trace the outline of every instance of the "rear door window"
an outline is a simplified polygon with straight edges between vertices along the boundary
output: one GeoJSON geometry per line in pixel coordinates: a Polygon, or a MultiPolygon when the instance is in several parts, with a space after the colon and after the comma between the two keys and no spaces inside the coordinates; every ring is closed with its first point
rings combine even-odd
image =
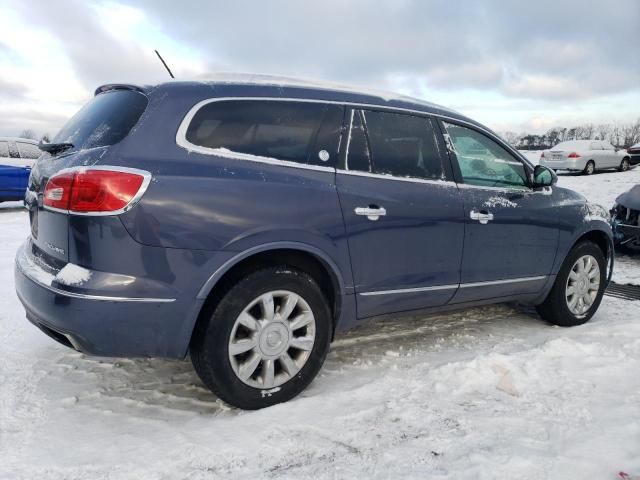
{"type": "Polygon", "coordinates": [[[430,118],[396,113],[370,110],[354,111],[347,159],[347,169],[352,170],[369,171],[373,173],[408,178],[431,179],[445,179],[442,157],[438,144],[436,131],[430,118]]]}
{"type": "Polygon", "coordinates": [[[26,159],[36,159],[40,156],[41,152],[36,145],[22,142],[16,142],[21,158],[26,159]]]}
{"type": "Polygon", "coordinates": [[[4,141],[0,141],[0,157],[7,158],[9,157],[9,153],[8,142],[4,141]]]}
{"type": "Polygon", "coordinates": [[[273,159],[316,165],[333,166],[337,157],[344,109],[342,106],[308,102],[230,100],[212,102],[201,107],[194,116],[186,131],[186,140],[191,144],[216,150],[221,154],[226,151],[273,159]]]}
{"type": "Polygon", "coordinates": [[[130,90],[112,90],[97,95],[72,117],[52,140],[53,143],[73,143],[73,150],[85,149],[113,145],[119,142],[127,136],[146,108],[148,101],[147,97],[141,92],[130,90]]]}

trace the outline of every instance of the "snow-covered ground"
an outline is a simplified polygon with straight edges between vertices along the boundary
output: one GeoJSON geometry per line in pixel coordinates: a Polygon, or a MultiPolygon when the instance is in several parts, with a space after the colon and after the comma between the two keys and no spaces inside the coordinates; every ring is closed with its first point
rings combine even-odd
{"type": "MultiPolygon", "coordinates": [[[[613,479],[619,470],[640,473],[640,303],[606,297],[591,323],[567,330],[544,324],[530,308],[502,305],[424,317],[370,324],[337,339],[321,375],[302,396],[288,403],[251,413],[228,408],[204,389],[187,361],[112,359],[89,358],[58,345],[29,324],[13,290],[13,253],[28,234],[27,214],[15,204],[0,206],[0,342],[0,479],[109,479],[316,478],[613,479]]],[[[640,180],[640,170],[624,173],[604,173],[588,177],[561,175],[558,184],[579,190],[592,200],[609,208],[616,196],[640,180]]],[[[625,257],[616,267],[637,284],[640,259],[625,257]]]]}

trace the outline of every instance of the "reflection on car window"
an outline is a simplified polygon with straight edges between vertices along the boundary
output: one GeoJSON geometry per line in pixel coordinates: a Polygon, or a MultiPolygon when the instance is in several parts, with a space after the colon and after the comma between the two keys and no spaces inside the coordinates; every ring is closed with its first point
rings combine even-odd
{"type": "Polygon", "coordinates": [[[527,183],[526,171],[522,162],[493,140],[482,134],[469,128],[444,122],[445,126],[460,168],[464,183],[473,185],[515,188],[527,188],[527,183]]]}
{"type": "Polygon", "coordinates": [[[368,110],[354,111],[351,126],[351,134],[348,149],[347,165],[350,170],[370,171],[374,173],[409,178],[434,179],[444,179],[443,167],[435,132],[432,122],[429,118],[410,115],[368,110]]]}
{"type": "Polygon", "coordinates": [[[358,109],[351,112],[351,129],[347,146],[347,169],[356,171],[371,172],[371,166],[370,155],[362,118],[362,113],[358,109]]]}
{"type": "Polygon", "coordinates": [[[336,157],[344,107],[328,104],[299,102],[234,100],[209,103],[197,111],[186,132],[186,139],[193,144],[213,149],[225,149],[235,152],[307,164],[332,165],[336,157]],[[318,153],[324,150],[325,154],[320,158],[318,153]]]}
{"type": "Polygon", "coordinates": [[[39,149],[36,145],[22,142],[16,142],[21,158],[30,159],[37,159],[40,155],[41,151],[39,149]]]}

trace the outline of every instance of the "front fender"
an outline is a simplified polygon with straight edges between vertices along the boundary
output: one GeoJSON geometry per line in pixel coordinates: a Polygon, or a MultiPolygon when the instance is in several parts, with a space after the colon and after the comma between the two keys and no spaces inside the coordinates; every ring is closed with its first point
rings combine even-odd
{"type": "Polygon", "coordinates": [[[597,212],[591,212],[585,204],[585,210],[587,210],[582,223],[581,223],[567,235],[562,236],[561,243],[559,246],[553,269],[553,274],[557,275],[565,259],[571,250],[579,241],[595,232],[598,235],[604,236],[607,240],[607,248],[606,257],[608,268],[606,284],[610,282],[613,271],[614,259],[614,246],[612,229],[608,221],[604,217],[597,216],[597,212]]]}

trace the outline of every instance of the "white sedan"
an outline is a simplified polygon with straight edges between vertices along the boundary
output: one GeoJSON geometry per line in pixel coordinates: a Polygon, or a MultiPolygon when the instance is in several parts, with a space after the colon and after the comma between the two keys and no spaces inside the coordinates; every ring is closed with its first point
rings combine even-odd
{"type": "Polygon", "coordinates": [[[629,169],[630,165],[630,155],[624,150],[616,148],[607,141],[593,140],[575,140],[560,143],[551,149],[543,151],[540,158],[540,164],[548,167],[554,170],[566,170],[581,171],[587,175],[591,175],[595,170],[616,168],[621,171],[625,171],[629,169]]]}

